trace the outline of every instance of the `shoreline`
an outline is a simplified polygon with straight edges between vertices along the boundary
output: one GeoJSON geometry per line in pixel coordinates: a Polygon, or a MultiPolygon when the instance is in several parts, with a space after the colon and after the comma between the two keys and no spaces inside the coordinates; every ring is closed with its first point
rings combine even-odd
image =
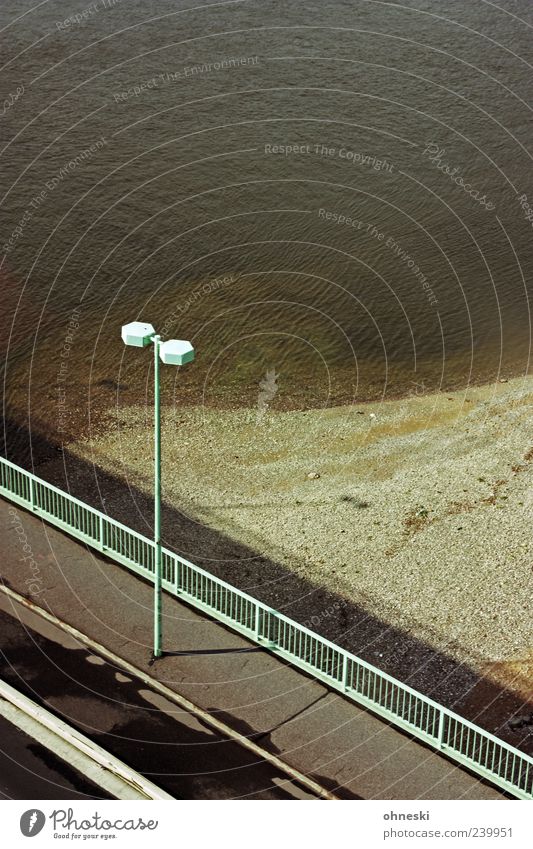
{"type": "MultiPolygon", "coordinates": [[[[198,526],[208,526],[258,553],[244,561],[226,561],[193,542],[183,554],[293,617],[296,610],[324,635],[349,647],[361,626],[346,620],[342,602],[356,605],[371,616],[427,645],[532,703],[533,639],[531,624],[531,581],[533,505],[533,435],[530,428],[533,399],[533,377],[524,377],[445,394],[419,395],[390,401],[305,411],[267,412],[263,417],[251,408],[228,411],[184,406],[163,410],[163,495],[165,503],[198,526]],[[307,599],[294,596],[294,580],[305,580],[317,589],[307,599]],[[338,608],[329,612],[321,595],[339,599],[338,608]],[[283,574],[267,569],[263,558],[269,558],[285,570],[283,574]]],[[[110,410],[105,431],[66,446],[69,452],[150,497],[152,484],[151,406],[110,410]]],[[[377,652],[366,646],[384,668],[400,663],[401,646],[388,645],[385,634],[377,652]]],[[[109,511],[124,504],[124,483],[108,496],[109,511]]]]}

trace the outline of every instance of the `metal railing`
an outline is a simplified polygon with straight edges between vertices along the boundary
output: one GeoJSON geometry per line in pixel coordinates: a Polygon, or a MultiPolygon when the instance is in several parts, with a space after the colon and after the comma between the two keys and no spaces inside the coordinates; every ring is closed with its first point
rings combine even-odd
{"type": "MultiPolygon", "coordinates": [[[[533,759],[529,756],[368,663],[167,549],[163,549],[163,588],[192,606],[204,612],[318,679],[455,761],[521,799],[533,799],[533,759]]],[[[154,543],[147,538],[5,459],[0,458],[0,493],[149,580],[154,580],[154,543]]]]}

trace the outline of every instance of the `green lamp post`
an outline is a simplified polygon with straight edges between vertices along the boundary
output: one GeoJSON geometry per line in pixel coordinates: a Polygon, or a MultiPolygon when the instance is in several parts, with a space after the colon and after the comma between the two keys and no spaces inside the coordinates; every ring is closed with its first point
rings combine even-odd
{"type": "Polygon", "coordinates": [[[154,349],[154,542],[154,659],[162,656],[162,594],[161,590],[162,576],[161,521],[161,432],[160,409],[160,384],[159,371],[160,359],[163,363],[175,365],[184,365],[194,359],[195,351],[190,342],[181,340],[169,340],[163,343],[151,324],[137,321],[122,326],[122,340],[127,345],[135,347],[146,347],[153,343],[154,349]]]}

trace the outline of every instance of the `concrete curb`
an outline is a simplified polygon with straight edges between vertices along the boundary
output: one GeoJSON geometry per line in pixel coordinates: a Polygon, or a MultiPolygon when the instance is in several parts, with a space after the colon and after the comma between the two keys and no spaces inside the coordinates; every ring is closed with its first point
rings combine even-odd
{"type": "Polygon", "coordinates": [[[5,682],[0,679],[0,714],[72,766],[97,785],[118,799],[125,800],[171,800],[171,796],[44,708],[32,701],[5,682]]]}

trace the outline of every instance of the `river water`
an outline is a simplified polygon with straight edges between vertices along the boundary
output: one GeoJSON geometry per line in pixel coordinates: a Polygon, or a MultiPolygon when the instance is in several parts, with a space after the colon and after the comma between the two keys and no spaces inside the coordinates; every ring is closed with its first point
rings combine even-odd
{"type": "Polygon", "coordinates": [[[31,419],[32,430],[59,439],[74,435],[113,403],[127,404],[150,397],[151,359],[148,352],[123,349],[119,326],[137,318],[152,322],[165,336],[192,340],[198,357],[188,369],[162,369],[165,402],[255,405],[262,390],[272,409],[357,402],[499,379],[528,371],[533,231],[525,203],[533,203],[530,115],[533,10],[528,0],[417,2],[241,0],[204,5],[178,0],[105,0],[33,4],[26,0],[3,0],[0,11],[2,31],[1,278],[5,316],[0,343],[5,353],[6,414],[18,423],[31,419]]]}

